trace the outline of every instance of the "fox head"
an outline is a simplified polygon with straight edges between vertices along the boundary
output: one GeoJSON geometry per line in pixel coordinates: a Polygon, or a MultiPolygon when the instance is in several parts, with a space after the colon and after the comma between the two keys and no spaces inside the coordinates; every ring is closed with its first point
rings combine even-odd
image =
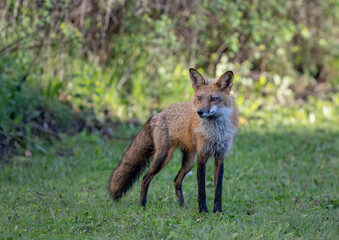
{"type": "Polygon", "coordinates": [[[231,98],[230,94],[233,84],[234,75],[232,71],[228,71],[223,74],[216,80],[205,79],[197,70],[191,68],[189,69],[190,77],[192,82],[192,86],[194,90],[193,104],[196,112],[199,117],[204,118],[214,118],[219,117],[228,112],[231,108],[232,101],[229,99],[231,98]]]}

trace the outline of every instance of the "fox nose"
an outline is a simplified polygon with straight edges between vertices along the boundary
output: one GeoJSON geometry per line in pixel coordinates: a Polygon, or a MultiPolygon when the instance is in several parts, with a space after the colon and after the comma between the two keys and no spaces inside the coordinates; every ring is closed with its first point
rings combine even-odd
{"type": "Polygon", "coordinates": [[[201,116],[205,113],[204,112],[203,110],[199,110],[198,112],[197,110],[197,114],[200,116],[201,116]]]}

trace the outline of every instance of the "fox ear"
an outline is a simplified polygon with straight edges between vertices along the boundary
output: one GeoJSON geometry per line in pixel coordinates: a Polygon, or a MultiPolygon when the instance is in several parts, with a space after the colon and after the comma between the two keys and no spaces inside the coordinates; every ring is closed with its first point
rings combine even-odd
{"type": "Polygon", "coordinates": [[[218,87],[222,89],[227,91],[229,94],[232,88],[233,84],[234,75],[232,71],[228,71],[226,72],[220,76],[216,83],[218,87]]]}
{"type": "Polygon", "coordinates": [[[192,82],[192,86],[194,90],[195,89],[199,88],[204,85],[206,85],[206,82],[204,78],[198,71],[193,68],[190,68],[189,71],[190,77],[192,82]]]}

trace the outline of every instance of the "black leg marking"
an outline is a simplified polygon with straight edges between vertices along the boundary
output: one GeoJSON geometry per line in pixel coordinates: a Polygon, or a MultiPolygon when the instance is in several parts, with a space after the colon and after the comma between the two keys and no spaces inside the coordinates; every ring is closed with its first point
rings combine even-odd
{"type": "Polygon", "coordinates": [[[197,169],[198,190],[198,196],[199,210],[200,214],[202,212],[208,212],[208,210],[206,205],[206,201],[205,184],[206,168],[206,164],[199,159],[197,169]]]}
{"type": "Polygon", "coordinates": [[[215,169],[214,167],[215,172],[214,176],[216,177],[215,182],[215,192],[214,207],[214,211],[212,212],[222,212],[222,187],[223,179],[224,167],[224,163],[221,161],[215,160],[215,169]]]}

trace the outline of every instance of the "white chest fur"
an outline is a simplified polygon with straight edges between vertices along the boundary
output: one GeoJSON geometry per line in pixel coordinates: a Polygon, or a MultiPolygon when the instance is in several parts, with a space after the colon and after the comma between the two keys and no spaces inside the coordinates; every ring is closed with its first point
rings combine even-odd
{"type": "Polygon", "coordinates": [[[211,118],[201,119],[200,124],[199,132],[203,135],[206,141],[205,145],[203,148],[204,154],[209,156],[213,155],[216,157],[224,158],[231,149],[233,141],[233,138],[237,130],[237,129],[232,123],[230,117],[232,113],[232,109],[227,107],[218,110],[218,116],[211,118]]]}

